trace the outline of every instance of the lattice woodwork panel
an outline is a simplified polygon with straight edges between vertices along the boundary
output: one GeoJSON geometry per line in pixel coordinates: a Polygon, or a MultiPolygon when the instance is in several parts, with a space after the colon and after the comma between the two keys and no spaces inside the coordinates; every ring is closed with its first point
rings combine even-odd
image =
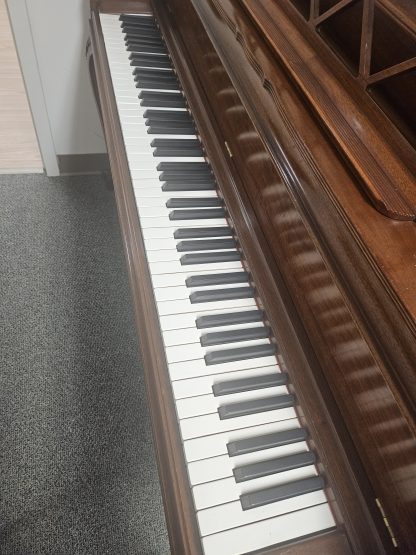
{"type": "Polygon", "coordinates": [[[307,21],[308,25],[313,29],[347,67],[362,88],[368,92],[411,143],[416,147],[416,4],[407,0],[289,0],[307,21]]]}

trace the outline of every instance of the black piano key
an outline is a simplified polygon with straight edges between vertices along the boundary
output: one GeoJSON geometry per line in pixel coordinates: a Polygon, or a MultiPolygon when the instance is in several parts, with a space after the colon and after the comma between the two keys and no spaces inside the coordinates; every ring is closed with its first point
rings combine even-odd
{"type": "Polygon", "coordinates": [[[162,172],[164,171],[169,172],[173,174],[194,173],[201,173],[211,175],[210,167],[207,162],[160,162],[157,166],[157,170],[162,172]]]}
{"type": "Polygon", "coordinates": [[[217,332],[208,333],[201,335],[200,340],[202,347],[231,343],[268,338],[271,336],[271,329],[267,326],[258,326],[256,327],[217,332]]]}
{"type": "Polygon", "coordinates": [[[243,510],[247,510],[284,500],[290,498],[321,490],[325,487],[324,479],[320,476],[314,476],[309,478],[287,483],[270,488],[250,493],[244,494],[240,497],[240,500],[243,510]]]}
{"type": "Polygon", "coordinates": [[[214,384],[212,388],[214,396],[220,396],[266,388],[286,385],[288,382],[288,377],[286,373],[273,372],[275,373],[266,375],[227,381],[214,384]]]}
{"type": "Polygon", "coordinates": [[[144,54],[138,54],[131,58],[130,65],[136,67],[162,68],[170,68],[171,64],[170,59],[166,56],[160,55],[162,56],[156,55],[148,56],[144,54]]]}
{"type": "Polygon", "coordinates": [[[192,181],[188,182],[167,182],[162,185],[161,189],[165,192],[169,192],[200,191],[204,190],[205,191],[212,190],[216,190],[216,184],[213,179],[209,181],[193,183],[192,181]]]}
{"type": "Polygon", "coordinates": [[[126,36],[125,39],[125,46],[143,46],[165,47],[165,43],[158,37],[153,38],[148,36],[144,37],[139,37],[135,38],[126,36]]]}
{"type": "Polygon", "coordinates": [[[130,45],[137,45],[144,46],[148,45],[149,46],[162,47],[166,48],[165,44],[161,37],[156,35],[153,36],[148,33],[145,35],[140,35],[134,36],[130,34],[124,36],[125,46],[130,45]]]}
{"type": "Polygon", "coordinates": [[[202,146],[198,139],[176,139],[156,138],[151,141],[151,145],[153,148],[160,147],[185,150],[199,148],[202,146]]]}
{"type": "Polygon", "coordinates": [[[191,185],[194,184],[206,184],[215,183],[215,179],[212,174],[194,173],[189,173],[177,174],[169,172],[162,172],[159,176],[159,181],[164,181],[171,184],[188,183],[191,185]]]}
{"type": "Polygon", "coordinates": [[[169,218],[171,221],[182,220],[213,219],[220,219],[226,217],[226,212],[224,208],[216,208],[214,209],[204,209],[176,210],[172,210],[169,214],[169,218]]]}
{"type": "Polygon", "coordinates": [[[158,29],[155,19],[150,17],[148,20],[137,20],[121,21],[120,25],[123,30],[126,27],[138,28],[151,29],[158,29]]]}
{"type": "MultiPolygon", "coordinates": [[[[141,79],[136,82],[136,87],[142,89],[152,89],[171,90],[175,91],[180,89],[177,82],[170,82],[152,81],[145,79],[141,79]]],[[[161,134],[166,131],[154,130],[153,131],[154,134],[161,134]]],[[[148,131],[148,133],[152,133],[152,131],[148,131]]]]}
{"type": "Polygon", "coordinates": [[[121,23],[141,24],[156,25],[156,21],[154,17],[150,15],[138,14],[122,14],[119,16],[119,20],[121,23]]]}
{"type": "Polygon", "coordinates": [[[121,24],[121,28],[123,31],[127,29],[131,29],[133,33],[136,30],[144,29],[145,30],[152,30],[160,33],[155,21],[153,21],[155,20],[147,22],[143,21],[127,22],[123,21],[121,24]]]}
{"type": "Polygon", "coordinates": [[[200,158],[204,156],[203,152],[200,148],[192,150],[190,149],[185,150],[177,149],[173,149],[161,147],[156,147],[153,152],[153,156],[156,158],[161,157],[173,157],[177,158],[182,157],[191,157],[200,158]]]}
{"type": "Polygon", "coordinates": [[[182,126],[171,124],[151,125],[149,126],[147,132],[148,134],[161,135],[171,134],[176,135],[181,135],[185,136],[190,135],[196,135],[196,129],[193,125],[189,126],[182,126]]]}
{"type": "Polygon", "coordinates": [[[219,207],[223,206],[223,201],[218,197],[193,197],[191,198],[173,198],[169,199],[166,203],[166,208],[182,208],[215,207],[219,207]]]}
{"type": "Polygon", "coordinates": [[[133,41],[138,40],[152,40],[163,44],[162,38],[160,34],[157,30],[149,28],[148,29],[140,28],[135,29],[130,27],[126,27],[123,29],[124,37],[125,41],[129,40],[133,41]]]}
{"type": "Polygon", "coordinates": [[[129,55],[129,59],[132,61],[136,61],[138,62],[142,61],[159,63],[163,63],[167,62],[170,64],[168,69],[172,69],[172,63],[168,55],[164,54],[165,55],[160,55],[141,53],[139,53],[135,54],[133,53],[129,55]]]}
{"type": "Polygon", "coordinates": [[[271,356],[275,355],[277,351],[276,345],[272,343],[267,343],[265,344],[248,346],[239,348],[211,351],[204,356],[206,365],[220,364],[230,362],[255,358],[271,356]]]}
{"type": "Polygon", "coordinates": [[[196,319],[196,327],[199,329],[204,329],[213,327],[228,326],[236,325],[261,321],[264,319],[264,314],[263,310],[257,309],[246,311],[201,316],[196,319]]]}
{"type": "Polygon", "coordinates": [[[226,226],[222,226],[220,227],[210,227],[188,228],[184,228],[178,229],[174,231],[174,238],[177,239],[208,238],[215,237],[225,237],[232,236],[233,232],[231,228],[226,226]]]}
{"type": "MultiPolygon", "coordinates": [[[[190,162],[186,162],[191,165],[183,169],[177,168],[179,169],[158,169],[161,167],[160,163],[157,167],[157,171],[161,172],[160,176],[161,175],[166,177],[166,181],[171,182],[186,181],[188,182],[193,179],[197,180],[199,182],[211,182],[215,180],[215,179],[208,165],[205,166],[205,168],[199,166],[199,164],[204,164],[204,162],[196,162],[194,163],[190,162]],[[195,169],[191,168],[194,164],[195,169]]],[[[162,163],[166,164],[169,162],[164,162],[162,163]]]]}
{"type": "MultiPolygon", "coordinates": [[[[196,129],[194,121],[190,118],[186,118],[188,119],[178,120],[168,119],[164,120],[158,119],[159,120],[145,119],[146,126],[151,127],[159,128],[163,129],[168,127],[186,129],[191,129],[195,135],[195,129],[196,129]]],[[[174,140],[198,140],[196,139],[171,139],[174,140]]],[[[202,145],[199,143],[199,148],[202,145]]]]}
{"type": "Polygon", "coordinates": [[[150,15],[138,14],[120,14],[119,19],[119,21],[124,22],[138,23],[149,24],[156,24],[156,21],[154,17],[150,15]]]}
{"type": "Polygon", "coordinates": [[[194,147],[187,147],[183,148],[179,145],[175,147],[171,146],[160,146],[154,147],[153,156],[158,157],[158,156],[175,157],[197,157],[204,158],[204,153],[200,144],[194,147]]]}
{"type": "Polygon", "coordinates": [[[153,82],[157,83],[166,84],[174,84],[178,86],[178,81],[175,75],[166,75],[165,77],[161,76],[153,75],[152,76],[148,75],[139,75],[137,74],[133,76],[136,83],[141,83],[148,82],[153,83],[153,82]]]}
{"type": "Polygon", "coordinates": [[[205,275],[199,275],[191,276],[185,280],[186,286],[191,288],[208,286],[213,285],[235,284],[240,283],[248,283],[250,276],[247,271],[240,271],[238,272],[231,272],[215,274],[205,275]]]}
{"type": "Polygon", "coordinates": [[[162,69],[148,68],[135,68],[134,75],[154,79],[169,79],[176,78],[175,72],[171,69],[166,70],[162,69]]]}
{"type": "Polygon", "coordinates": [[[246,298],[253,298],[255,292],[254,288],[249,286],[250,287],[229,288],[209,290],[204,290],[192,292],[189,297],[191,304],[210,302],[217,302],[229,300],[234,300],[246,298]]]}
{"type": "Polygon", "coordinates": [[[309,437],[306,428],[299,428],[291,429],[264,435],[251,437],[230,442],[227,445],[227,450],[230,457],[282,446],[303,441],[304,441],[309,437]]]}
{"type": "Polygon", "coordinates": [[[222,239],[200,240],[187,240],[178,242],[176,249],[179,252],[188,252],[208,250],[209,251],[231,249],[235,249],[237,245],[235,240],[231,238],[232,239],[222,239]]]}
{"type": "MultiPolygon", "coordinates": [[[[186,106],[185,100],[182,93],[161,92],[155,91],[141,91],[139,95],[140,105],[144,107],[153,107],[176,108],[185,108],[186,106]]],[[[129,57],[134,61],[134,54],[129,57]]]]}
{"type": "Polygon", "coordinates": [[[149,21],[145,20],[127,21],[122,21],[121,23],[121,27],[122,29],[129,28],[129,27],[133,29],[140,29],[142,28],[148,30],[148,29],[153,30],[159,31],[159,30],[156,23],[156,21],[152,18],[151,17],[149,21]]]}
{"type": "Polygon", "coordinates": [[[311,451],[307,451],[299,453],[251,464],[235,468],[233,470],[234,477],[237,483],[244,482],[250,480],[255,479],[274,474],[308,466],[316,462],[316,455],[311,451]]]}
{"type": "Polygon", "coordinates": [[[156,26],[156,19],[152,16],[136,15],[132,15],[124,14],[120,17],[121,25],[135,25],[152,26],[156,26]]]}
{"type": "Polygon", "coordinates": [[[256,413],[292,407],[295,405],[295,397],[291,394],[285,394],[283,395],[276,395],[269,397],[249,400],[236,403],[232,403],[223,405],[218,408],[219,416],[221,420],[242,416],[256,414],[256,413]]]}
{"type": "Polygon", "coordinates": [[[185,120],[188,121],[192,121],[190,114],[187,110],[180,111],[178,110],[162,110],[148,109],[144,112],[143,116],[145,119],[149,119],[154,121],[158,120],[165,121],[176,121],[180,120],[181,121],[185,120]]]}
{"type": "Polygon", "coordinates": [[[165,46],[160,46],[140,45],[127,45],[126,48],[127,51],[137,53],[146,53],[163,54],[167,54],[167,51],[165,46]]]}
{"type": "MultiPolygon", "coordinates": [[[[164,127],[164,126],[187,127],[191,127],[195,129],[195,123],[187,111],[176,111],[181,114],[181,118],[173,118],[167,117],[163,119],[162,117],[156,118],[146,118],[145,121],[147,126],[164,127]]],[[[170,141],[180,140],[183,141],[197,141],[197,139],[170,139],[170,141]]],[[[199,145],[191,145],[201,147],[201,143],[198,141],[199,145]]]]}
{"type": "Polygon", "coordinates": [[[238,251],[219,251],[211,253],[209,252],[203,253],[191,253],[185,254],[180,257],[180,261],[181,265],[211,264],[214,263],[223,263],[233,261],[237,261],[241,260],[241,253],[238,251]]]}

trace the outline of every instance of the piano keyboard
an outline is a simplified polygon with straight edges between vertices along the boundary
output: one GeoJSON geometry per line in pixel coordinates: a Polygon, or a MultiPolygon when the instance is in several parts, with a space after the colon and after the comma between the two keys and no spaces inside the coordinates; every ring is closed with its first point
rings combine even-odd
{"type": "Polygon", "coordinates": [[[335,522],[324,492],[324,481],[317,471],[315,454],[309,449],[306,432],[297,417],[295,396],[288,388],[288,376],[278,367],[277,348],[263,310],[257,305],[249,271],[237,243],[223,199],[219,195],[215,178],[207,161],[165,44],[153,16],[100,14],[106,49],[154,291],[188,472],[203,549],[206,555],[229,555],[245,553],[332,529],[335,522]]]}

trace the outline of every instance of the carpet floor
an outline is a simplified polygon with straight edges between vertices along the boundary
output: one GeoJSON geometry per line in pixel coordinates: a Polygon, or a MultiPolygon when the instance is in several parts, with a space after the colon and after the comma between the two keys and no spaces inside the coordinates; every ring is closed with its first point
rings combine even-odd
{"type": "Polygon", "coordinates": [[[152,440],[142,369],[138,352],[131,301],[112,184],[106,175],[47,178],[41,175],[5,175],[0,177],[0,549],[1,555],[168,554],[169,548],[152,440]]]}

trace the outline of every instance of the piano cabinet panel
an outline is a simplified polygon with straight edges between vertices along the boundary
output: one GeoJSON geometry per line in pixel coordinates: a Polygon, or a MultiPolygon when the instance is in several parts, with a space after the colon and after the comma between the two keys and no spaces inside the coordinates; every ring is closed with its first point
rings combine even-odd
{"type": "MultiPolygon", "coordinates": [[[[396,341],[396,347],[407,330],[394,329],[395,320],[386,316],[385,329],[393,329],[394,338],[375,337],[367,327],[366,312],[377,297],[377,283],[367,284],[367,280],[378,282],[380,277],[371,265],[352,225],[338,203],[335,192],[317,182],[316,160],[324,162],[325,178],[347,189],[362,216],[369,217],[369,226],[376,230],[382,217],[374,213],[356,187],[353,176],[323,134],[282,72],[275,66],[273,85],[278,89],[287,111],[279,113],[271,98],[263,95],[240,99],[241,90],[254,91],[262,88],[250,53],[258,50],[259,40],[252,32],[248,43],[233,35],[224,16],[206,4],[194,3],[219,51],[214,49],[190,3],[169,0],[178,30],[164,28],[173,54],[182,45],[186,52],[176,52],[177,60],[182,56],[190,61],[199,81],[199,91],[210,106],[198,106],[198,92],[185,90],[207,147],[208,156],[216,150],[212,137],[204,136],[208,128],[220,130],[219,142],[229,151],[228,171],[216,156],[211,156],[212,166],[225,176],[232,172],[233,179],[219,179],[221,186],[268,314],[308,420],[314,429],[316,441],[342,509],[348,513],[357,501],[354,490],[349,500],[346,491],[348,476],[343,484],[339,472],[342,462],[338,459],[338,468],[331,468],[337,457],[325,443],[332,434],[325,427],[338,426],[349,450],[348,438],[342,430],[345,423],[356,450],[351,445],[351,461],[358,455],[374,490],[366,486],[359,460],[355,464],[359,483],[367,499],[369,513],[357,504],[355,513],[368,522],[370,513],[378,529],[362,530],[352,514],[346,515],[346,531],[360,536],[353,546],[356,553],[388,552],[393,549],[385,530],[380,528],[381,518],[374,497],[380,498],[403,553],[412,553],[415,539],[414,518],[416,511],[416,444],[411,414],[406,404],[406,394],[391,374],[390,360],[380,342],[396,341]],[[290,295],[290,300],[283,294],[283,302],[309,361],[311,371],[324,396],[330,414],[335,415],[340,411],[341,419],[332,423],[323,421],[313,394],[304,388],[309,379],[294,363],[293,342],[286,343],[285,321],[278,298],[274,297],[276,284],[290,295]],[[312,158],[289,129],[294,121],[287,121],[289,105],[292,119],[306,122],[314,145],[312,158]],[[261,129],[270,136],[260,136],[253,124],[254,110],[274,124],[261,129]],[[263,274],[256,248],[260,244],[272,275],[263,274]],[[370,298],[364,307],[359,304],[360,295],[365,295],[367,285],[370,298]],[[233,68],[223,66],[223,60],[232,60],[233,68]],[[371,535],[383,538],[384,548],[371,535]],[[370,543],[364,549],[366,532],[370,543]],[[354,284],[354,270],[360,284],[354,284]],[[265,146],[275,145],[272,153],[265,146]],[[344,264],[350,269],[343,275],[344,264]]],[[[233,15],[242,30],[245,24],[244,14],[236,9],[233,15]]],[[[411,351],[400,353],[408,367],[413,355],[411,351]]],[[[162,24],[164,11],[159,2],[154,2],[162,24]]],[[[401,230],[387,226],[388,231],[400,237],[401,230]]],[[[383,313],[383,306],[376,306],[378,313],[383,313]]],[[[228,8],[236,3],[223,2],[228,8]]]]}

